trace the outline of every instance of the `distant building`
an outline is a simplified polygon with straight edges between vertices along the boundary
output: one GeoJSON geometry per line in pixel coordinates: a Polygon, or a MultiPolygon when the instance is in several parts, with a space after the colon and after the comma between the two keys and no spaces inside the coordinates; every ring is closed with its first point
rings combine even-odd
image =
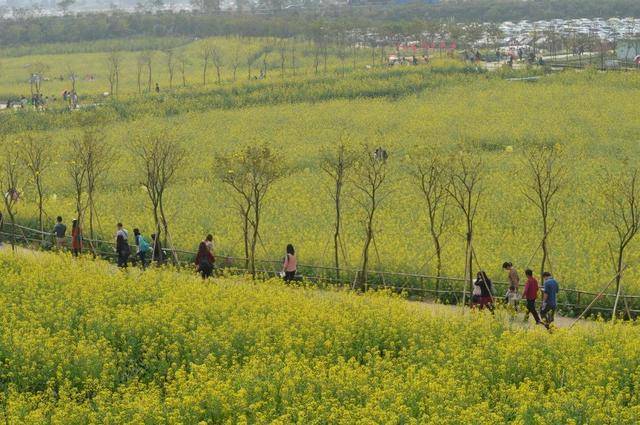
{"type": "Polygon", "coordinates": [[[616,54],[618,59],[628,61],[633,61],[636,57],[640,55],[640,38],[632,39],[617,41],[616,54]]]}

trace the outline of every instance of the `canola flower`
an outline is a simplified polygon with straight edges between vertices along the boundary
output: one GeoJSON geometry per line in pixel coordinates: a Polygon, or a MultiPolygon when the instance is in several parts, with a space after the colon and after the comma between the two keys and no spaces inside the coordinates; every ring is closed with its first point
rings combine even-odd
{"type": "Polygon", "coordinates": [[[279,281],[256,283],[240,278],[221,278],[205,282],[191,273],[172,270],[120,271],[105,262],[54,254],[14,255],[6,251],[0,252],[0,371],[2,378],[0,420],[12,424],[101,424],[310,423],[461,424],[637,423],[640,419],[638,386],[640,382],[639,331],[635,324],[592,323],[550,333],[539,327],[527,329],[483,312],[443,312],[384,293],[358,294],[287,286],[279,281]]]}

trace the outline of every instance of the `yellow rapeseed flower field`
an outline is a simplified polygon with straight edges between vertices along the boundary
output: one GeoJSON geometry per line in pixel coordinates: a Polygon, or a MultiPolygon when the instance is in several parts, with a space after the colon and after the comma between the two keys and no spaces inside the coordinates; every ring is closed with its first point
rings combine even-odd
{"type": "Polygon", "coordinates": [[[547,424],[554,423],[627,424],[640,422],[640,381],[639,332],[636,324],[608,324],[596,322],[550,333],[543,328],[526,328],[489,313],[433,310],[385,293],[358,294],[287,286],[278,281],[255,283],[239,277],[203,281],[192,273],[172,270],[121,271],[104,262],[51,254],[12,254],[6,250],[0,252],[0,367],[1,381],[0,420],[9,424],[170,424],[241,423],[435,424],[486,423],[547,424]]]}

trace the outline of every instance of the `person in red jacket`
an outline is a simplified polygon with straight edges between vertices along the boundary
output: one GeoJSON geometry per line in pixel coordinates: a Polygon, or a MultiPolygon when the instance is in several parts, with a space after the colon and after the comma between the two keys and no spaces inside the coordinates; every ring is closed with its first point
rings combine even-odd
{"type": "Polygon", "coordinates": [[[72,219],[72,254],[77,257],[82,251],[83,243],[82,233],[77,219],[72,219]]]}
{"type": "Polygon", "coordinates": [[[198,251],[195,260],[196,269],[201,275],[203,279],[211,277],[213,273],[214,256],[208,248],[206,242],[202,241],[199,245],[198,251]]]}
{"type": "Polygon", "coordinates": [[[538,282],[533,275],[533,271],[528,268],[525,272],[527,279],[522,297],[526,300],[526,304],[528,312],[533,316],[537,324],[542,324],[538,313],[536,309],[535,304],[538,294],[539,286],[538,282]]]}

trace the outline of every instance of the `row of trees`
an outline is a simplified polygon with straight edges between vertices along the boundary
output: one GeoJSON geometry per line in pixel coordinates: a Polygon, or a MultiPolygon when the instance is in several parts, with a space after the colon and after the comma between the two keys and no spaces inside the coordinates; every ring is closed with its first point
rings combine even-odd
{"type": "MultiPolygon", "coordinates": [[[[299,62],[296,41],[276,40],[273,45],[269,45],[248,53],[243,59],[238,46],[228,56],[224,54],[222,49],[214,43],[210,42],[203,44],[199,52],[199,56],[201,67],[201,84],[207,87],[210,66],[214,67],[216,75],[216,83],[221,85],[223,70],[230,69],[233,83],[238,80],[238,70],[242,64],[246,64],[247,76],[250,81],[256,75],[251,73],[257,69],[262,78],[266,78],[271,65],[270,57],[276,58],[281,79],[288,75],[295,76],[299,62]]],[[[174,88],[174,80],[179,76],[181,87],[187,87],[187,68],[192,65],[192,59],[183,52],[167,49],[160,53],[149,51],[141,51],[136,58],[136,77],[138,94],[153,91],[153,71],[155,66],[163,66],[167,72],[169,89],[174,88]]],[[[109,90],[114,96],[118,96],[120,84],[123,72],[123,55],[119,52],[113,51],[106,54],[105,60],[109,90]]],[[[326,73],[328,69],[329,44],[328,40],[319,40],[313,44],[313,51],[314,59],[313,68],[316,75],[321,72],[326,73]]],[[[341,59],[343,71],[346,69],[347,47],[345,43],[337,45],[337,56],[341,59]]],[[[352,70],[356,69],[357,49],[351,47],[352,70]]],[[[76,73],[72,70],[68,71],[69,78],[76,73]]]]}
{"type": "MultiPolygon", "coordinates": [[[[422,198],[429,236],[433,243],[437,276],[444,274],[442,236],[453,231],[452,224],[460,217],[465,227],[465,277],[470,284],[473,277],[475,222],[485,186],[486,169],[483,159],[476,151],[465,149],[452,154],[429,146],[401,165],[409,170],[410,182],[422,198]]],[[[326,186],[328,198],[332,201],[334,218],[333,233],[333,257],[336,276],[340,280],[341,262],[346,257],[342,222],[345,188],[362,212],[363,234],[364,238],[356,287],[366,289],[372,248],[377,252],[376,241],[377,215],[390,194],[392,180],[398,177],[384,155],[365,144],[356,149],[345,134],[334,147],[322,149],[320,153],[320,167],[330,184],[326,186]]],[[[232,153],[222,153],[216,156],[216,174],[220,182],[229,188],[242,231],[247,269],[256,276],[256,254],[268,196],[274,185],[292,172],[282,153],[256,141],[232,153]]],[[[562,191],[568,186],[567,157],[560,146],[525,142],[521,155],[522,195],[537,211],[539,226],[539,244],[532,258],[541,250],[540,273],[551,267],[549,237],[555,225],[555,214],[562,191]]],[[[130,150],[141,164],[138,179],[146,190],[155,225],[156,234],[164,236],[165,247],[173,248],[165,206],[167,190],[178,181],[185,159],[185,153],[176,134],[169,130],[137,136],[130,150]]],[[[95,223],[99,223],[95,196],[106,181],[114,154],[96,129],[90,129],[69,140],[70,153],[66,169],[74,187],[77,220],[88,227],[91,241],[97,238],[95,223]]],[[[46,178],[53,159],[49,146],[34,136],[27,136],[19,142],[8,143],[0,176],[6,210],[12,223],[16,223],[16,207],[19,200],[18,189],[24,184],[33,189],[40,230],[44,232],[46,219],[44,200],[46,196],[46,178]]],[[[605,225],[611,227],[615,236],[610,244],[611,258],[619,292],[626,251],[640,229],[640,182],[637,167],[624,166],[614,171],[603,171],[602,176],[608,188],[604,195],[607,207],[605,225]]]]}
{"type": "MultiPolygon", "coordinates": [[[[202,37],[217,35],[232,35],[288,37],[292,35],[309,37],[316,27],[332,28],[332,32],[341,27],[356,28],[379,32],[389,29],[398,34],[416,34],[416,29],[428,21],[487,22],[518,21],[524,19],[532,21],[543,19],[624,16],[640,16],[640,5],[634,0],[548,0],[543,2],[512,0],[488,0],[432,2],[416,2],[405,4],[358,7],[371,2],[349,2],[355,7],[337,7],[333,6],[294,8],[278,13],[288,2],[272,0],[261,2],[235,1],[239,11],[255,9],[261,14],[241,13],[218,13],[221,4],[216,0],[192,0],[193,5],[199,10],[193,13],[164,11],[153,13],[142,11],[130,14],[120,12],[116,9],[106,13],[83,14],[78,16],[68,15],[60,17],[38,16],[27,9],[14,9],[15,20],[0,20],[0,44],[7,45],[79,41],[85,41],[142,35],[165,36],[182,35],[202,37]]],[[[153,0],[147,3],[159,5],[158,1],[153,0]]]]}
{"type": "MultiPolygon", "coordinates": [[[[88,239],[91,251],[97,255],[97,247],[93,244],[102,234],[98,232],[100,225],[96,195],[106,184],[115,153],[106,142],[103,134],[94,127],[68,139],[69,153],[66,163],[66,173],[72,183],[76,218],[82,228],[88,227],[88,239]]],[[[13,143],[3,140],[4,152],[4,160],[1,174],[5,208],[12,224],[16,224],[16,211],[20,198],[19,188],[24,185],[32,188],[35,194],[39,230],[44,241],[47,218],[44,202],[47,194],[45,178],[54,162],[53,151],[45,140],[35,136],[24,136],[20,141],[13,143]]],[[[143,136],[138,136],[132,145],[131,151],[143,166],[138,176],[140,183],[147,192],[157,235],[163,235],[165,245],[171,246],[169,224],[165,210],[165,194],[168,187],[173,183],[185,157],[184,152],[173,133],[166,131],[162,134],[152,133],[143,136]]],[[[13,226],[12,243],[16,242],[15,226],[13,226]]]]}

